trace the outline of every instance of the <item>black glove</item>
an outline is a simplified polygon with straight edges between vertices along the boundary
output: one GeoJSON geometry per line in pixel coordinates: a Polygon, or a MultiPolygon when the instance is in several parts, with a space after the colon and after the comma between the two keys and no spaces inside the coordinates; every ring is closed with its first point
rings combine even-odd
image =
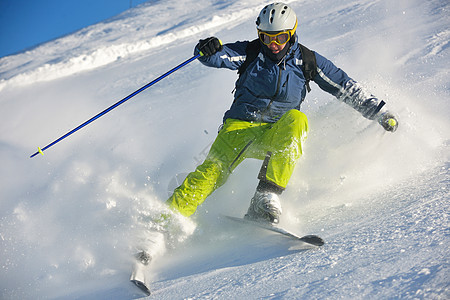
{"type": "Polygon", "coordinates": [[[387,131],[394,132],[397,130],[398,125],[398,121],[395,115],[391,113],[388,111],[385,112],[379,115],[378,119],[378,123],[387,131]]]}
{"type": "Polygon", "coordinates": [[[200,40],[196,47],[200,52],[200,55],[205,56],[210,56],[223,49],[223,47],[221,42],[218,38],[214,37],[210,37],[203,40],[200,40]]]}

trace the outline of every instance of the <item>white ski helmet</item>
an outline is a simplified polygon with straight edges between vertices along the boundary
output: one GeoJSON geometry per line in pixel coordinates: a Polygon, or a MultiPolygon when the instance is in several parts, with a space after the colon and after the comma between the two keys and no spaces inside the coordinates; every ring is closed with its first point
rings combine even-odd
{"type": "Polygon", "coordinates": [[[261,11],[256,21],[257,29],[260,31],[269,32],[273,32],[288,31],[293,35],[297,27],[297,18],[295,13],[290,7],[283,3],[272,3],[272,4],[265,6],[261,11]]]}

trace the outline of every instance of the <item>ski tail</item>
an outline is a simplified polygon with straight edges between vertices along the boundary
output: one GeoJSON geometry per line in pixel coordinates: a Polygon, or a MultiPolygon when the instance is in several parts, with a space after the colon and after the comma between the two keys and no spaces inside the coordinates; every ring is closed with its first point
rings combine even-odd
{"type": "Polygon", "coordinates": [[[146,296],[150,296],[151,294],[151,292],[147,285],[143,282],[139,280],[131,279],[131,282],[135,284],[146,296]]]}
{"type": "Polygon", "coordinates": [[[149,266],[149,264],[152,258],[147,252],[141,251],[135,256],[136,260],[131,274],[130,281],[133,283],[147,296],[151,294],[147,280],[146,272],[149,266]]]}

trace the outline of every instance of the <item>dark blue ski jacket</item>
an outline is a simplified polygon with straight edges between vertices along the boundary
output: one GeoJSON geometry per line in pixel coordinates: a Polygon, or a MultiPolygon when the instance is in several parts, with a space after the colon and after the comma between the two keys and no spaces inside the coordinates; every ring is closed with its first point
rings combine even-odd
{"type": "MultiPolygon", "coordinates": [[[[306,81],[301,68],[302,62],[302,56],[299,45],[295,42],[281,61],[277,63],[272,60],[261,50],[258,56],[246,69],[240,76],[235,85],[234,102],[224,116],[224,121],[229,118],[250,121],[274,123],[284,114],[291,109],[299,109],[306,95],[306,81]]],[[[343,71],[326,58],[315,52],[317,64],[317,74],[313,80],[321,89],[333,95],[342,101],[350,105],[368,119],[374,119],[385,102],[366,92],[361,86],[343,71]]],[[[206,66],[236,70],[244,63],[246,56],[246,48],[249,41],[225,44],[222,50],[211,56],[202,56],[198,59],[206,66]]],[[[197,47],[193,53],[199,53],[197,47]]]]}

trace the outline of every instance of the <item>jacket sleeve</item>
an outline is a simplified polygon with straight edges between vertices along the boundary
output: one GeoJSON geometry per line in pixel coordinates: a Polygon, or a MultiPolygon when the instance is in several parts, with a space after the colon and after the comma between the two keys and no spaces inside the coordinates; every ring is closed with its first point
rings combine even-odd
{"type": "MultiPolygon", "coordinates": [[[[233,70],[237,70],[241,64],[245,61],[246,56],[246,52],[245,52],[248,41],[244,41],[242,42],[238,42],[226,44],[223,45],[223,49],[211,56],[203,56],[199,57],[199,61],[203,64],[210,67],[223,68],[227,68],[233,70]]],[[[194,51],[194,55],[197,55],[200,51],[195,47],[194,51]]]]}
{"type": "Polygon", "coordinates": [[[365,90],[362,86],[347,75],[344,71],[337,67],[330,61],[316,52],[317,70],[318,74],[314,78],[314,82],[316,82],[322,90],[326,91],[333,95],[339,100],[349,105],[362,114],[365,118],[373,120],[384,105],[386,103],[365,90]]]}

